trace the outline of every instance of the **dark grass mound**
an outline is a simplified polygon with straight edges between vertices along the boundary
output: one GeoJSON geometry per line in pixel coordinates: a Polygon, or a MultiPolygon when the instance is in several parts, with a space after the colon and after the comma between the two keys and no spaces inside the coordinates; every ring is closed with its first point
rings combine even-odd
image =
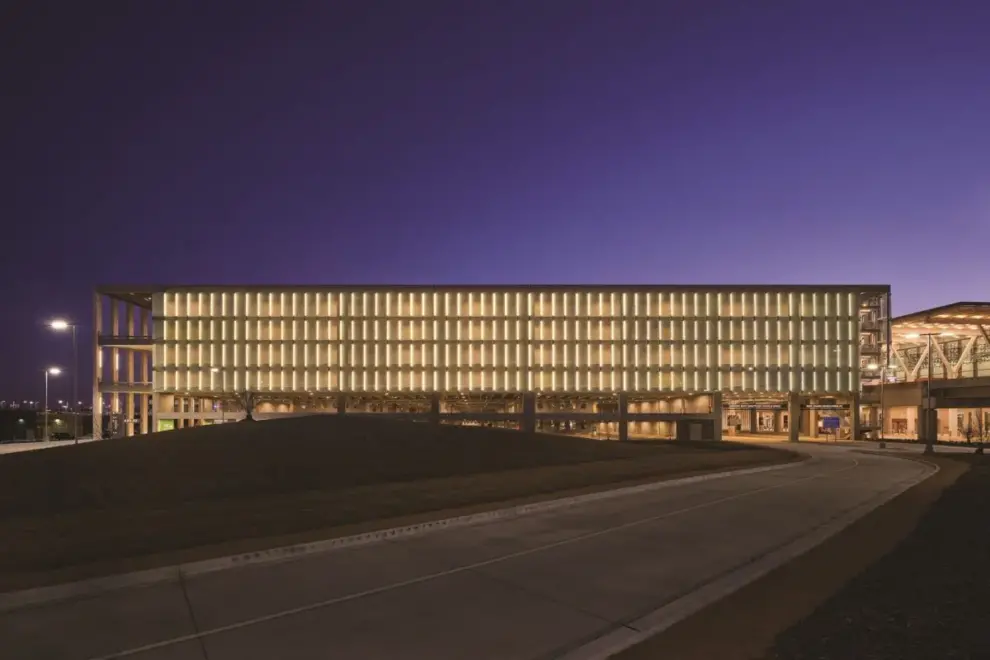
{"type": "Polygon", "coordinates": [[[0,591],[162,566],[328,537],[351,525],[374,528],[421,516],[449,515],[505,502],[625,482],[793,460],[796,455],[756,447],[745,451],[714,451],[710,444],[678,443],[630,444],[472,427],[443,426],[357,417],[314,416],[197,428],[0,457],[0,591]]]}
{"type": "Polygon", "coordinates": [[[973,467],[948,489],[924,516],[915,530],[892,552],[861,574],[801,623],[780,635],[768,657],[778,660],[934,660],[990,658],[990,457],[963,456],[973,467]]]}
{"type": "Polygon", "coordinates": [[[209,426],[10,455],[0,456],[0,517],[62,513],[83,509],[124,507],[145,509],[185,502],[309,491],[332,491],[367,485],[602,460],[641,457],[663,451],[661,447],[601,442],[585,439],[472,427],[443,426],[353,417],[311,416],[268,421],[209,426]]]}

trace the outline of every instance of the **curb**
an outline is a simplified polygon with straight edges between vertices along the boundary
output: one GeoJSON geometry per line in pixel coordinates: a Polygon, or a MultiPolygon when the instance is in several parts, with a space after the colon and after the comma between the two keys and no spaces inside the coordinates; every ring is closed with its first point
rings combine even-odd
{"type": "Polygon", "coordinates": [[[779,567],[813,549],[852,524],[938,472],[941,468],[935,463],[913,459],[905,459],[926,464],[933,469],[923,473],[918,477],[898,484],[873,499],[858,505],[801,537],[793,540],[726,573],[645,615],[561,656],[561,660],[606,660],[633,646],[663,632],[683,620],[751,583],[760,579],[779,567]]]}
{"type": "Polygon", "coordinates": [[[67,599],[96,595],[123,588],[144,586],[164,582],[178,582],[187,577],[236,568],[275,562],[347,548],[360,546],[433,532],[550,511],[571,506],[717,479],[761,473],[793,467],[817,459],[805,458],[778,464],[703,474],[605,490],[591,493],[502,508],[490,511],[447,518],[341,537],[198,561],[158,568],[4,593],[0,594],[0,613],[67,599]]]}

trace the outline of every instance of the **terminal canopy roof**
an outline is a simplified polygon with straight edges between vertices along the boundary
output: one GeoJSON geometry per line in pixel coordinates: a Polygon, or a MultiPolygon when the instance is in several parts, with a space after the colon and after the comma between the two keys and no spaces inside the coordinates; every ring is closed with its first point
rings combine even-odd
{"type": "Polygon", "coordinates": [[[928,336],[943,343],[954,338],[972,337],[981,335],[990,339],[990,302],[959,302],[893,318],[891,324],[892,337],[895,342],[902,344],[923,343],[928,341],[928,336]]]}

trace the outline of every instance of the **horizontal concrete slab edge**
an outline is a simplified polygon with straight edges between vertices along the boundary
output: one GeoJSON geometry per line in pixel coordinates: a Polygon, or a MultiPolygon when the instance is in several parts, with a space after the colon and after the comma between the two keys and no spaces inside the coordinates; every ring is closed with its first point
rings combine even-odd
{"type": "Polygon", "coordinates": [[[915,460],[929,465],[932,469],[918,477],[899,484],[879,496],[856,507],[830,522],[797,539],[778,548],[724,575],[636,620],[616,629],[561,656],[561,660],[606,660],[633,646],[662,632],[697,612],[768,574],[780,566],[800,556],[845,529],[853,523],[939,471],[939,465],[927,461],[903,457],[907,460],[915,460]]]}
{"type": "Polygon", "coordinates": [[[347,548],[365,545],[447,529],[518,517],[586,503],[712,480],[789,468],[816,459],[807,457],[801,460],[762,466],[702,474],[604,490],[580,495],[559,498],[476,513],[299,544],[134,572],[94,578],[73,582],[15,591],[0,594],[0,613],[66,599],[90,596],[122,588],[142,586],[161,582],[178,581],[182,578],[245,566],[275,562],[347,548]]]}

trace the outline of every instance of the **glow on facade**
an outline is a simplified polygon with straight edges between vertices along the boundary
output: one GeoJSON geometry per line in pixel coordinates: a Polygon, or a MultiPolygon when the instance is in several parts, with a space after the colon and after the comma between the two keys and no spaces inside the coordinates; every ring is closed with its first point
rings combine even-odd
{"type": "Polygon", "coordinates": [[[690,290],[641,287],[554,290],[549,287],[495,290],[459,288],[324,290],[313,288],[266,290],[196,287],[194,292],[175,287],[153,294],[156,391],[212,392],[223,382],[227,389],[263,392],[518,391],[574,392],[619,391],[664,392],[722,391],[733,392],[825,391],[839,393],[859,391],[859,293],[843,286],[796,290],[717,288],[690,290]]]}

